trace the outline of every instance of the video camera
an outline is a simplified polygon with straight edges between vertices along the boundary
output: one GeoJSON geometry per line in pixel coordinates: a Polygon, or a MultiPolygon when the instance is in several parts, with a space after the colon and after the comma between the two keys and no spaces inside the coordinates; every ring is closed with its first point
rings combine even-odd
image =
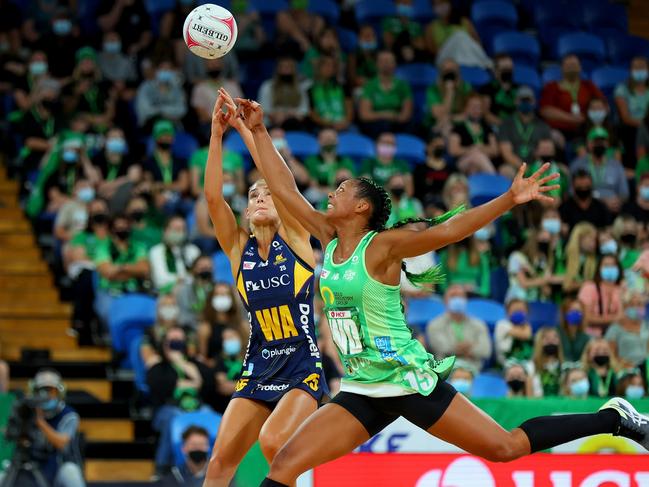
{"type": "Polygon", "coordinates": [[[17,449],[29,449],[34,444],[37,437],[41,434],[36,422],[36,409],[42,406],[43,403],[48,400],[47,392],[40,390],[38,394],[23,397],[15,402],[8,420],[5,434],[7,441],[15,442],[17,449]]]}

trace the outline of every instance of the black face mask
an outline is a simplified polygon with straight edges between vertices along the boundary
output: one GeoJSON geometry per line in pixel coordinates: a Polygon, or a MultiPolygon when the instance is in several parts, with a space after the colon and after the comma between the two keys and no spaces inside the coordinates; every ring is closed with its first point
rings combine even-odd
{"type": "Polygon", "coordinates": [[[131,233],[130,229],[124,229],[122,230],[116,230],[114,231],[114,235],[121,241],[125,241],[129,239],[131,233]]]}
{"type": "Polygon", "coordinates": [[[558,355],[558,351],[559,349],[557,344],[545,344],[542,349],[544,354],[548,356],[556,356],[558,355]]]}
{"type": "Polygon", "coordinates": [[[577,187],[575,190],[575,194],[577,198],[581,200],[585,200],[591,197],[592,193],[592,188],[581,188],[577,189],[577,187]]]}
{"type": "Polygon", "coordinates": [[[215,79],[220,78],[220,77],[222,73],[222,69],[212,69],[207,72],[210,77],[211,78],[215,79]]]}
{"type": "Polygon", "coordinates": [[[515,393],[522,391],[525,385],[524,381],[520,379],[513,379],[508,381],[507,380],[507,384],[510,389],[515,393]]]}
{"type": "Polygon", "coordinates": [[[167,343],[169,350],[183,352],[186,350],[186,342],[182,340],[171,340],[167,343]]]}
{"type": "Polygon", "coordinates": [[[442,146],[438,146],[433,149],[432,153],[435,158],[441,158],[444,156],[445,152],[445,148],[442,146]]]}
{"type": "Polygon", "coordinates": [[[442,79],[444,81],[456,81],[457,77],[455,72],[445,72],[444,74],[443,72],[442,79]]]}
{"type": "Polygon", "coordinates": [[[543,254],[547,254],[549,250],[550,246],[550,243],[546,241],[540,241],[537,243],[539,252],[540,252],[543,254]]]}
{"type": "Polygon", "coordinates": [[[630,246],[634,245],[636,243],[636,239],[637,239],[636,235],[631,233],[625,233],[620,236],[620,238],[621,242],[630,246]]]}
{"type": "Polygon", "coordinates": [[[157,141],[157,146],[160,150],[167,151],[171,148],[172,143],[164,141],[159,141],[158,143],[157,141]]]}
{"type": "Polygon", "coordinates": [[[598,144],[598,145],[593,146],[592,151],[594,156],[599,158],[603,156],[606,153],[607,147],[606,145],[602,145],[598,144]]]}
{"type": "Polygon", "coordinates": [[[193,450],[188,452],[188,456],[193,463],[195,464],[199,464],[203,463],[207,461],[207,453],[206,451],[198,450],[193,450]]]}
{"type": "Polygon", "coordinates": [[[140,210],[135,210],[137,211],[134,211],[129,214],[129,218],[134,222],[138,223],[142,221],[145,215],[145,212],[140,210]]]}
{"type": "Polygon", "coordinates": [[[500,74],[501,81],[504,83],[511,83],[513,78],[513,72],[510,70],[502,70],[500,74]]]}
{"type": "Polygon", "coordinates": [[[59,105],[58,101],[54,100],[50,100],[46,99],[47,100],[42,100],[41,103],[42,107],[49,112],[52,113],[56,112],[58,109],[59,105]]]}
{"type": "Polygon", "coordinates": [[[599,366],[605,366],[609,364],[610,362],[610,356],[606,355],[595,355],[593,358],[594,363],[599,366]]]}
{"type": "Polygon", "coordinates": [[[213,273],[210,271],[201,271],[203,272],[199,272],[197,275],[200,279],[205,280],[207,281],[212,279],[212,277],[213,273]]]}
{"type": "Polygon", "coordinates": [[[108,222],[108,214],[104,213],[98,213],[91,215],[90,219],[92,224],[104,224],[108,222]]]}
{"type": "Polygon", "coordinates": [[[554,161],[555,157],[551,155],[541,155],[543,156],[539,156],[540,160],[545,163],[550,163],[554,161]]]}
{"type": "Polygon", "coordinates": [[[278,77],[279,80],[285,83],[292,83],[294,80],[294,75],[292,74],[280,74],[278,77]]]}
{"type": "Polygon", "coordinates": [[[390,190],[395,197],[397,198],[401,198],[405,192],[405,188],[403,187],[395,187],[390,190]]]}

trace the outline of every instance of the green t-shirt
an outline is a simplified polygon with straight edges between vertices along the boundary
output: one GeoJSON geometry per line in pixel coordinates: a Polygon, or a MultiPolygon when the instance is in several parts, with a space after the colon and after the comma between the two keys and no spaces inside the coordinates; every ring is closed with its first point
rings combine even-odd
{"type": "MultiPolygon", "coordinates": [[[[556,190],[548,191],[546,195],[560,200],[569,193],[570,184],[568,176],[564,170],[556,162],[552,162],[549,169],[545,174],[559,173],[559,180],[551,184],[559,184],[560,188],[556,190]]],[[[525,176],[528,177],[538,170],[543,164],[543,162],[538,160],[528,165],[525,176]]]]}
{"type": "Polygon", "coordinates": [[[404,23],[399,17],[387,17],[382,20],[381,27],[382,31],[391,33],[396,37],[400,35],[403,31],[408,32],[411,39],[419,37],[424,33],[422,27],[419,23],[412,21],[408,21],[404,23]]]}
{"type": "Polygon", "coordinates": [[[311,178],[315,180],[320,186],[333,186],[335,183],[335,175],[338,170],[343,169],[347,169],[353,174],[355,174],[355,167],[353,162],[350,158],[338,156],[334,163],[325,163],[320,155],[313,155],[306,158],[305,162],[305,166],[311,178]]]}
{"type": "Polygon", "coordinates": [[[105,244],[109,240],[109,236],[102,239],[98,238],[94,233],[86,231],[76,233],[70,241],[70,245],[73,247],[84,247],[86,254],[89,259],[94,261],[98,247],[105,244]]]}
{"type": "Polygon", "coordinates": [[[646,155],[637,161],[636,172],[635,176],[636,180],[636,183],[639,187],[642,175],[649,172],[649,155],[646,155]]]}
{"type": "Polygon", "coordinates": [[[620,263],[625,271],[626,270],[631,269],[640,256],[641,251],[637,249],[622,248],[620,252],[620,263]]]}
{"type": "Polygon", "coordinates": [[[309,96],[312,109],[318,116],[327,121],[332,122],[340,122],[345,120],[346,116],[345,105],[346,95],[344,87],[338,83],[328,82],[325,83],[317,82],[312,85],[309,91],[309,96]]]}
{"type": "MultiPolygon", "coordinates": [[[[306,51],[303,59],[299,69],[303,76],[308,79],[315,79],[315,70],[317,67],[319,58],[323,55],[318,51],[318,49],[312,46],[306,51]]],[[[346,65],[346,55],[344,52],[340,52],[340,56],[336,55],[339,65],[346,65]]]]}
{"type": "Polygon", "coordinates": [[[442,288],[445,289],[449,286],[455,284],[465,285],[469,284],[474,286],[474,292],[482,296],[488,297],[490,294],[490,263],[489,256],[485,253],[481,253],[479,261],[477,265],[472,265],[469,258],[469,253],[465,248],[458,253],[455,267],[452,271],[448,265],[448,250],[443,250],[440,254],[440,262],[445,278],[442,288]]]}
{"type": "MultiPolygon", "coordinates": [[[[443,103],[443,95],[439,85],[436,83],[427,88],[426,92],[425,113],[424,122],[426,126],[433,126],[436,122],[432,114],[432,107],[443,103]]],[[[463,112],[466,98],[472,91],[471,85],[467,81],[462,81],[454,94],[451,106],[451,113],[455,115],[463,112]]]]}
{"type": "Polygon", "coordinates": [[[160,227],[148,221],[147,221],[142,228],[133,227],[132,229],[131,240],[135,243],[144,247],[148,251],[154,246],[161,242],[163,232],[160,227]]]}
{"type": "Polygon", "coordinates": [[[388,180],[395,174],[408,174],[410,170],[408,163],[399,159],[394,159],[389,165],[382,164],[377,158],[371,158],[364,161],[361,168],[361,174],[370,176],[378,185],[385,186],[388,180]]]}
{"type": "MultiPolygon", "coordinates": [[[[125,264],[134,264],[147,258],[147,249],[141,244],[136,242],[131,238],[127,249],[123,251],[119,250],[110,239],[104,240],[97,246],[94,261],[97,266],[108,262],[116,265],[125,264]]],[[[134,278],[129,279],[125,281],[111,281],[100,276],[99,283],[99,289],[117,295],[127,292],[137,292],[140,288],[140,284],[138,280],[134,278]]]]}
{"type": "Polygon", "coordinates": [[[411,218],[423,217],[423,207],[420,201],[414,198],[404,195],[399,202],[392,201],[392,209],[386,225],[388,228],[399,221],[411,218]]]}
{"type": "MultiPolygon", "coordinates": [[[[207,162],[208,152],[208,146],[195,151],[190,158],[189,163],[190,168],[197,168],[199,173],[199,185],[202,190],[204,183],[204,174],[207,162]]],[[[222,163],[223,171],[231,173],[235,172],[243,168],[243,159],[241,155],[232,151],[224,149],[222,154],[222,163]]]]}
{"type": "Polygon", "coordinates": [[[373,110],[378,112],[385,111],[391,112],[398,114],[401,110],[403,102],[412,98],[412,92],[408,83],[397,78],[393,79],[392,85],[387,91],[382,87],[378,77],[367,81],[363,88],[361,97],[371,102],[373,110]]]}

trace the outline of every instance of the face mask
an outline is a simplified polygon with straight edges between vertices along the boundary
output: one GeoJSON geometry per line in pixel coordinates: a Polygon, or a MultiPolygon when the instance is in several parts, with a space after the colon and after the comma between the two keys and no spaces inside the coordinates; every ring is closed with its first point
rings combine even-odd
{"type": "Polygon", "coordinates": [[[129,218],[134,222],[138,223],[142,221],[145,215],[145,212],[140,210],[135,210],[129,214],[129,218]]]}
{"type": "Polygon", "coordinates": [[[466,310],[467,304],[467,299],[463,297],[458,296],[454,296],[450,298],[448,302],[447,307],[450,312],[460,314],[464,314],[466,310]]]}
{"type": "Polygon", "coordinates": [[[125,241],[129,239],[131,232],[128,228],[123,230],[118,230],[114,231],[115,236],[121,241],[125,241]]]}
{"type": "Polygon", "coordinates": [[[645,315],[646,311],[644,307],[629,307],[625,309],[625,316],[629,319],[635,321],[639,321],[643,319],[645,315]]]}
{"type": "Polygon", "coordinates": [[[381,143],[377,144],[377,154],[381,157],[390,158],[394,156],[396,152],[396,146],[392,144],[386,143],[381,143]]]}
{"type": "Polygon", "coordinates": [[[515,393],[517,393],[523,390],[525,386],[525,381],[524,381],[520,379],[512,379],[508,381],[507,380],[507,384],[510,389],[515,393]]]}
{"type": "Polygon", "coordinates": [[[552,235],[556,235],[559,234],[561,227],[561,220],[554,218],[551,218],[542,220],[542,227],[544,231],[546,231],[552,235]]]}
{"type": "Polygon", "coordinates": [[[641,199],[646,200],[644,201],[649,201],[649,186],[644,186],[640,187],[639,191],[641,199]]]}
{"type": "Polygon", "coordinates": [[[390,189],[390,190],[395,197],[397,198],[401,198],[405,192],[405,188],[403,187],[394,187],[390,189]]]}
{"type": "Polygon", "coordinates": [[[168,348],[173,351],[177,351],[184,352],[186,348],[186,344],[184,340],[170,340],[168,343],[168,348]]]}
{"type": "Polygon", "coordinates": [[[542,347],[542,349],[544,354],[548,356],[557,356],[559,348],[557,344],[547,344],[542,347]]]}
{"type": "Polygon", "coordinates": [[[86,187],[79,190],[78,194],[78,198],[81,202],[88,203],[94,199],[95,197],[95,193],[94,189],[90,187],[86,187]]]}
{"type": "Polygon", "coordinates": [[[157,71],[156,76],[157,81],[161,83],[168,84],[172,83],[173,82],[175,78],[175,74],[173,71],[164,69],[162,70],[157,71]]]}
{"type": "Polygon", "coordinates": [[[203,280],[207,281],[211,281],[213,274],[213,272],[208,270],[204,271],[202,271],[198,273],[197,272],[197,277],[203,280]]]}
{"type": "Polygon", "coordinates": [[[278,77],[278,78],[281,82],[288,83],[292,83],[294,80],[294,75],[292,74],[280,74],[278,77]]]}
{"type": "Polygon", "coordinates": [[[469,380],[463,379],[455,379],[450,381],[450,384],[460,393],[465,395],[469,395],[471,390],[472,384],[469,380]]]}
{"type": "Polygon", "coordinates": [[[212,69],[208,71],[208,73],[209,77],[213,79],[217,79],[221,77],[222,71],[222,69],[218,68],[214,69],[212,69]]]}
{"type": "Polygon", "coordinates": [[[604,110],[589,110],[588,112],[588,116],[591,121],[596,125],[601,125],[601,124],[607,116],[607,112],[604,110]]]}
{"type": "Polygon", "coordinates": [[[512,324],[516,325],[520,325],[524,324],[527,320],[527,315],[525,311],[517,310],[519,311],[515,311],[510,314],[509,318],[512,324]]]}
{"type": "Polygon", "coordinates": [[[451,7],[450,3],[442,3],[434,6],[434,10],[436,14],[437,17],[441,17],[442,18],[446,17],[449,13],[451,9],[451,7]]]}
{"type": "Polygon", "coordinates": [[[583,313],[579,310],[569,310],[565,315],[565,319],[567,324],[575,326],[580,325],[583,319],[583,313]]]}
{"type": "Polygon", "coordinates": [[[620,240],[625,244],[629,246],[633,246],[635,243],[637,238],[635,234],[629,233],[625,233],[620,236],[620,240]]]}
{"type": "Polygon", "coordinates": [[[323,153],[334,154],[337,152],[337,144],[330,144],[326,145],[323,145],[321,149],[321,150],[323,153]]]}
{"type": "Polygon", "coordinates": [[[490,239],[491,233],[489,229],[484,227],[474,232],[474,237],[478,240],[483,241],[487,241],[490,239]]]}
{"type": "Polygon", "coordinates": [[[512,70],[507,69],[500,72],[500,77],[502,82],[505,83],[511,83],[513,78],[513,74],[512,70]]]}
{"type": "Polygon", "coordinates": [[[550,249],[550,242],[546,241],[538,241],[537,244],[538,251],[542,254],[548,254],[548,253],[550,249]]]}
{"type": "Polygon", "coordinates": [[[236,191],[236,187],[234,183],[228,182],[227,183],[223,183],[222,187],[222,191],[223,195],[225,198],[229,198],[234,195],[236,191]]]}
{"type": "Polygon", "coordinates": [[[121,51],[121,42],[119,41],[106,41],[103,45],[103,49],[105,52],[113,54],[118,53],[121,51]]]}
{"type": "Polygon", "coordinates": [[[482,119],[482,116],[480,115],[468,115],[468,117],[469,121],[470,121],[477,124],[478,123],[480,123],[482,119]]]}
{"type": "Polygon", "coordinates": [[[77,162],[78,158],[78,153],[74,150],[64,150],[62,154],[62,159],[67,163],[68,163],[72,164],[77,162]]]}
{"type": "Polygon", "coordinates": [[[438,146],[433,149],[432,153],[435,158],[440,159],[444,156],[445,152],[445,148],[442,146],[438,146]]]}
{"type": "Polygon", "coordinates": [[[535,108],[535,104],[529,101],[522,101],[518,103],[517,108],[519,112],[526,114],[532,113],[533,112],[535,108]]]}
{"type": "Polygon", "coordinates": [[[125,139],[119,138],[112,138],[107,140],[106,145],[106,150],[111,153],[121,154],[125,154],[127,148],[125,139]]]}
{"type": "Polygon", "coordinates": [[[595,145],[594,144],[592,151],[594,156],[598,158],[600,158],[606,153],[607,147],[606,145],[599,144],[595,145]]]}
{"type": "Polygon", "coordinates": [[[186,233],[183,231],[168,231],[165,235],[165,242],[172,246],[179,246],[183,244],[186,240],[186,233]]]}
{"type": "Polygon", "coordinates": [[[281,151],[286,148],[288,147],[288,145],[285,138],[274,138],[273,137],[272,142],[274,146],[277,151],[281,151]]]}
{"type": "Polygon", "coordinates": [[[580,75],[580,71],[576,70],[570,70],[564,72],[564,77],[569,81],[573,81],[573,82],[579,79],[580,75]]]}
{"type": "Polygon", "coordinates": [[[585,188],[575,189],[575,194],[578,199],[583,200],[590,198],[592,193],[592,188],[588,187],[590,188],[585,188]]]}
{"type": "Polygon", "coordinates": [[[605,281],[610,282],[614,282],[618,280],[619,276],[619,271],[618,267],[614,266],[603,266],[600,272],[601,278],[605,281]]]}
{"type": "Polygon", "coordinates": [[[166,321],[172,321],[176,320],[179,314],[179,307],[175,305],[165,305],[160,307],[159,314],[162,319],[166,321]]]}
{"type": "Polygon", "coordinates": [[[553,163],[555,158],[555,156],[553,155],[542,155],[538,158],[544,163],[553,163]]]}
{"type": "Polygon", "coordinates": [[[638,69],[640,70],[632,70],[631,73],[632,79],[636,82],[642,83],[647,81],[649,74],[647,70],[643,69],[638,69]]]}
{"type": "Polygon", "coordinates": [[[59,107],[59,103],[55,100],[42,100],[41,103],[42,107],[49,112],[52,113],[56,112],[59,107]]]}
{"type": "Polygon", "coordinates": [[[573,396],[585,396],[588,392],[590,387],[588,379],[584,378],[578,381],[571,383],[569,387],[570,391],[573,396]]]}
{"type": "Polygon", "coordinates": [[[241,350],[241,344],[240,340],[236,339],[228,339],[223,342],[223,350],[226,356],[234,356],[238,355],[241,350]]]}
{"type": "Polygon", "coordinates": [[[206,451],[198,450],[193,450],[188,452],[188,456],[191,461],[195,464],[201,464],[207,461],[207,453],[206,451]]]}
{"type": "Polygon", "coordinates": [[[643,387],[638,385],[628,385],[625,391],[625,397],[628,399],[639,399],[643,397],[645,392],[643,387]]]}
{"type": "Polygon", "coordinates": [[[97,214],[93,214],[90,218],[92,224],[104,224],[108,222],[108,215],[105,213],[95,213],[97,214]]]}
{"type": "Polygon", "coordinates": [[[51,398],[41,404],[40,408],[44,411],[52,411],[56,409],[59,403],[59,400],[55,398],[51,398]]]}
{"type": "Polygon", "coordinates": [[[70,33],[72,29],[72,24],[70,20],[66,19],[60,19],[53,22],[53,32],[58,36],[64,36],[70,33]]]}
{"type": "Polygon", "coordinates": [[[596,355],[593,357],[593,361],[596,365],[601,366],[605,366],[609,364],[610,360],[610,359],[609,355],[596,355]]]}
{"type": "Polygon", "coordinates": [[[610,240],[600,245],[599,249],[602,255],[614,255],[616,254],[618,249],[617,242],[614,240],[610,240]]]}
{"type": "Polygon", "coordinates": [[[396,7],[396,12],[398,16],[409,17],[413,16],[413,6],[408,4],[397,4],[396,7]]]}
{"type": "Polygon", "coordinates": [[[213,297],[211,302],[213,307],[216,311],[223,312],[229,311],[232,307],[233,302],[231,296],[225,295],[217,295],[213,297]]]}
{"type": "Polygon", "coordinates": [[[444,74],[443,72],[442,79],[444,81],[456,81],[457,77],[456,73],[454,72],[445,72],[444,74]]]}
{"type": "Polygon", "coordinates": [[[376,49],[377,47],[377,42],[375,41],[359,41],[359,46],[361,50],[366,51],[371,51],[376,49]]]}
{"type": "Polygon", "coordinates": [[[172,145],[172,143],[167,141],[158,141],[156,144],[158,148],[159,149],[163,151],[169,151],[172,145]]]}
{"type": "Polygon", "coordinates": [[[29,68],[30,74],[34,76],[38,76],[43,74],[47,72],[48,68],[48,64],[46,62],[42,61],[35,61],[31,63],[30,62],[29,68]]]}

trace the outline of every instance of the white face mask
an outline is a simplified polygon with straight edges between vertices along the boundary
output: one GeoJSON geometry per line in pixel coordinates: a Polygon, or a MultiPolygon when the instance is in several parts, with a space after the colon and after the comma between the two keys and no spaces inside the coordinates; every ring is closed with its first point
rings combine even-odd
{"type": "Polygon", "coordinates": [[[159,312],[160,318],[166,321],[172,321],[176,320],[179,314],[179,307],[175,305],[164,305],[160,307],[159,312]]]}
{"type": "Polygon", "coordinates": [[[227,295],[217,295],[212,298],[212,305],[215,310],[221,312],[229,311],[232,306],[232,298],[227,295]]]}

